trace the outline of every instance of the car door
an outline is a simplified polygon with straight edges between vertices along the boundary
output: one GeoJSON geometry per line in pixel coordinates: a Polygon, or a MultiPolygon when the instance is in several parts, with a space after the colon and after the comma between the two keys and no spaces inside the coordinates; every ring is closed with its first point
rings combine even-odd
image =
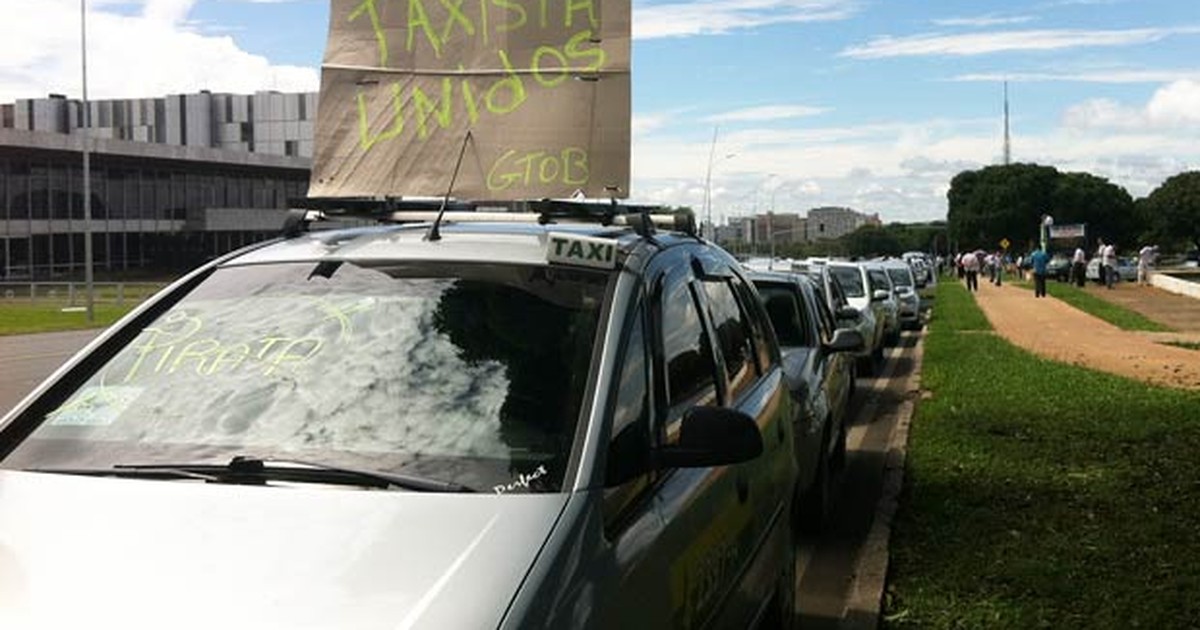
{"type": "MultiPolygon", "coordinates": [[[[768,530],[779,521],[770,508],[782,504],[791,469],[790,432],[779,419],[780,405],[786,405],[778,365],[759,365],[762,336],[713,325],[710,312],[728,313],[729,296],[705,288],[699,265],[693,266],[691,248],[677,247],[659,255],[648,270],[647,315],[642,333],[648,353],[649,374],[622,376],[623,388],[636,392],[637,383],[651,382],[650,405],[643,416],[637,403],[617,403],[617,421],[632,426],[629,442],[649,441],[653,447],[677,443],[683,415],[694,406],[731,404],[759,418],[764,440],[764,455],[743,464],[702,468],[661,468],[639,475],[634,464],[630,480],[613,479],[618,484],[606,494],[606,513],[623,592],[637,593],[636,600],[645,604],[607,612],[615,627],[691,628],[709,626],[746,627],[757,613],[760,601],[769,594],[786,548],[776,547],[772,553],[761,553],[768,530]],[[729,363],[717,345],[728,348],[729,363]]],[[[612,452],[620,439],[614,438],[609,461],[627,461],[638,456],[612,452]]],[[[636,393],[618,395],[618,399],[640,400],[636,393]]],[[[735,297],[738,290],[729,279],[723,280],[735,297]]],[[[636,350],[626,349],[626,355],[636,357],[636,350]]]]}
{"type": "Polygon", "coordinates": [[[759,458],[735,466],[735,485],[744,520],[736,523],[738,572],[732,583],[737,588],[714,621],[716,627],[747,627],[769,597],[790,557],[786,547],[790,547],[789,497],[792,489],[792,450],[788,447],[790,415],[786,404],[791,400],[782,384],[783,376],[766,331],[766,319],[749,283],[734,271],[734,261],[697,257],[702,269],[698,283],[711,327],[718,363],[718,385],[724,375],[724,387],[719,387],[722,405],[735,409],[754,419],[762,432],[764,451],[759,458]]]}
{"type": "Polygon", "coordinates": [[[820,340],[820,360],[824,365],[824,387],[827,394],[831,415],[837,425],[845,420],[852,383],[852,375],[850,367],[851,355],[847,353],[836,353],[826,350],[838,325],[826,302],[814,294],[811,303],[820,340]]]}

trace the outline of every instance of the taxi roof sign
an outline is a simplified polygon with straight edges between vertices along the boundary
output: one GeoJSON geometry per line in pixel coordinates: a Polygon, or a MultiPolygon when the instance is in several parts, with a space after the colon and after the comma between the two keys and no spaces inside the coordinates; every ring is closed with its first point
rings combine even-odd
{"type": "Polygon", "coordinates": [[[548,236],[546,257],[548,262],[604,269],[615,269],[617,262],[617,240],[554,232],[550,232],[548,236]]]}

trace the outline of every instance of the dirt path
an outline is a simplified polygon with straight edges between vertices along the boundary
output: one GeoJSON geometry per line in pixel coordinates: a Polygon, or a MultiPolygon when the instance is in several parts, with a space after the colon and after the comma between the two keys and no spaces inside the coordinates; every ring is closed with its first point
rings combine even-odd
{"type": "Polygon", "coordinates": [[[1131,309],[1136,302],[1138,311],[1151,318],[1179,329],[1180,333],[1147,333],[1122,330],[1051,297],[1035,298],[1031,290],[1006,284],[999,288],[982,280],[975,300],[999,334],[1013,343],[1043,357],[1129,377],[1153,384],[1186,389],[1200,389],[1200,351],[1161,344],[1166,339],[1200,341],[1200,300],[1190,300],[1196,304],[1176,302],[1176,296],[1157,289],[1127,285],[1111,290],[1095,289],[1094,293],[1099,297],[1122,303],[1116,297],[1119,293],[1131,309]],[[1164,321],[1163,312],[1173,312],[1172,322],[1164,321]],[[1178,322],[1185,322],[1190,331],[1184,331],[1178,322]]]}

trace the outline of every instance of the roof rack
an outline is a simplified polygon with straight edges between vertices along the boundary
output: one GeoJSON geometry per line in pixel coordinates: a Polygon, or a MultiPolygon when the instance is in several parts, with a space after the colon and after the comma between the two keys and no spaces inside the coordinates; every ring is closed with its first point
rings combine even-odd
{"type": "MultiPolygon", "coordinates": [[[[660,206],[618,204],[614,199],[610,202],[589,202],[543,199],[510,201],[476,201],[454,200],[447,202],[441,221],[465,223],[472,222],[534,223],[543,224],[597,223],[604,226],[629,226],[642,237],[651,237],[656,227],[696,236],[697,232],[694,215],[688,211],[667,212],[660,206]]],[[[308,230],[312,222],[341,218],[365,219],[386,223],[433,223],[437,220],[444,200],[438,198],[420,199],[388,197],[359,197],[355,198],[306,198],[289,200],[290,211],[283,228],[284,236],[293,237],[308,230]]]]}

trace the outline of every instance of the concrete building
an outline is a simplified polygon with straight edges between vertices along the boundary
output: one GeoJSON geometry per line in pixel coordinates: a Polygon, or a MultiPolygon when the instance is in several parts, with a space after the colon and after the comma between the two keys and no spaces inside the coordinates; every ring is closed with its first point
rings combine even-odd
{"type": "Polygon", "coordinates": [[[844,207],[822,207],[808,210],[807,234],[806,241],[811,242],[828,239],[835,239],[850,233],[865,225],[871,224],[880,225],[880,220],[877,214],[869,215],[844,207]]]}
{"type": "Polygon", "coordinates": [[[754,243],[768,244],[773,239],[776,245],[798,243],[805,243],[806,225],[806,218],[796,213],[767,213],[754,216],[754,243]]]}
{"type": "MultiPolygon", "coordinates": [[[[285,94],[265,92],[249,95],[201,93],[158,98],[93,101],[88,104],[92,120],[90,174],[94,263],[98,272],[126,270],[146,266],[165,268],[187,267],[240,246],[275,235],[282,224],[289,199],[305,196],[311,164],[312,134],[316,113],[316,94],[285,94]]],[[[57,96],[41,99],[25,99],[0,107],[0,279],[44,279],[80,273],[84,267],[81,102],[57,96]]]]}

